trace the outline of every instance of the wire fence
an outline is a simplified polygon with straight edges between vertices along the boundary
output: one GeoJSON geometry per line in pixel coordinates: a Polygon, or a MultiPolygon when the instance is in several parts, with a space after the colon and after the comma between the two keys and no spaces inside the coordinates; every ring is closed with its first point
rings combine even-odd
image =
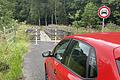
{"type": "Polygon", "coordinates": [[[8,29],[4,27],[4,28],[3,32],[1,36],[5,41],[9,43],[13,43],[15,41],[15,37],[16,33],[14,27],[10,28],[8,28],[8,29]]]}

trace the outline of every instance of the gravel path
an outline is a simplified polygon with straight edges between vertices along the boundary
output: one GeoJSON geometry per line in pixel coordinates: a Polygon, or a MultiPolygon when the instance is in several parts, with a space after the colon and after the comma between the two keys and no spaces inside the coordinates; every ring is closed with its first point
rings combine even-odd
{"type": "Polygon", "coordinates": [[[25,55],[24,62],[23,71],[24,73],[23,74],[25,78],[25,80],[45,80],[44,66],[43,63],[44,59],[42,58],[41,53],[49,50],[52,50],[55,45],[53,42],[44,42],[42,41],[38,43],[40,45],[33,45],[36,43],[31,43],[31,47],[30,50],[26,56],[25,55]]]}

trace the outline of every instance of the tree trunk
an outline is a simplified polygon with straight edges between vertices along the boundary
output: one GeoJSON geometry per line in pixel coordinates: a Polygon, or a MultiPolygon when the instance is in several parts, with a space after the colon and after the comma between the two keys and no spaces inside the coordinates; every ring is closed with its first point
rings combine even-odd
{"type": "Polygon", "coordinates": [[[65,0],[64,1],[63,5],[64,3],[64,13],[65,17],[64,15],[65,18],[64,23],[67,24],[66,19],[67,21],[66,17],[67,14],[66,11],[65,3],[66,5],[65,0]]]}
{"type": "Polygon", "coordinates": [[[53,15],[52,13],[51,20],[51,24],[53,24],[53,15]]]}
{"type": "Polygon", "coordinates": [[[45,18],[45,26],[47,26],[47,15],[45,18]]]}
{"type": "Polygon", "coordinates": [[[39,17],[39,27],[41,24],[40,18],[39,17]]]}
{"type": "Polygon", "coordinates": [[[57,13],[56,8],[56,0],[55,2],[55,23],[57,26],[57,14],[56,11],[57,13]]]}

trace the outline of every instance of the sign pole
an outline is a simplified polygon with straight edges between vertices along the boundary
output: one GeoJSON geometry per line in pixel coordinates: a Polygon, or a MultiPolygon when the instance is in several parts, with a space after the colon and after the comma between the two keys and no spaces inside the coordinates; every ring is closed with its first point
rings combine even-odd
{"type": "Polygon", "coordinates": [[[102,33],[105,26],[105,19],[103,17],[102,28],[102,33]]]}

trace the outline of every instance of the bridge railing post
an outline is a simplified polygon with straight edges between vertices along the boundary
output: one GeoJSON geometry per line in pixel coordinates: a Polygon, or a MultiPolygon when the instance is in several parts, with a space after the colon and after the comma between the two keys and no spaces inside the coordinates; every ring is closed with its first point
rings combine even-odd
{"type": "Polygon", "coordinates": [[[36,27],[35,32],[36,32],[35,35],[36,33],[35,38],[36,40],[35,43],[36,41],[35,45],[38,45],[38,35],[37,31],[38,31],[36,27]]]}
{"type": "Polygon", "coordinates": [[[57,42],[57,29],[55,29],[55,45],[57,42]]]}

